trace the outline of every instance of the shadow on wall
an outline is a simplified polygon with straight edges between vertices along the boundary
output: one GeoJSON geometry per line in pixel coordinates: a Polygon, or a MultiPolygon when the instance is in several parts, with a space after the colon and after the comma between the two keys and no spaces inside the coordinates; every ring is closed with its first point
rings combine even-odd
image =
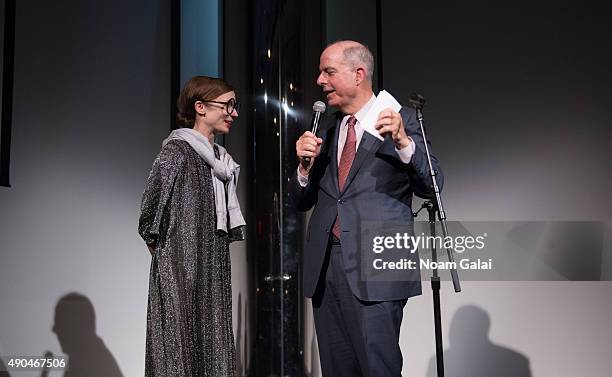
{"type": "Polygon", "coordinates": [[[64,377],[123,377],[115,359],[103,342],[95,333],[95,311],[90,299],[78,293],[70,293],[60,298],[55,308],[55,318],[52,330],[56,334],[62,350],[69,358],[69,369],[65,372],[64,377]]]}
{"type": "MultiPolygon", "coordinates": [[[[456,377],[487,377],[491,376],[502,377],[531,377],[529,359],[523,355],[511,349],[492,343],[488,338],[491,322],[489,314],[479,307],[468,305],[459,308],[452,319],[449,333],[450,345],[449,349],[445,350],[444,357],[445,375],[456,377]]],[[[427,375],[429,377],[437,376],[436,360],[435,355],[430,360],[427,375]]]]}
{"type": "Polygon", "coordinates": [[[2,359],[0,357],[0,377],[10,377],[10,374],[6,371],[6,367],[2,359]]]}

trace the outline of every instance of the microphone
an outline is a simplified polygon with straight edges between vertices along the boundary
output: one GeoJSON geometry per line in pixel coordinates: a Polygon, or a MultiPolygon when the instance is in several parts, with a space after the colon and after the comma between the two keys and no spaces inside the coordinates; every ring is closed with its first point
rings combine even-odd
{"type": "MultiPolygon", "coordinates": [[[[321,114],[326,111],[326,106],[324,102],[320,101],[316,101],[313,105],[313,115],[312,122],[311,131],[316,137],[316,134],[321,114]]],[[[307,164],[309,164],[311,159],[310,157],[304,157],[303,161],[307,164]]]]}
{"type": "Polygon", "coordinates": [[[425,99],[422,95],[417,93],[412,93],[409,98],[409,102],[411,106],[412,107],[417,110],[422,110],[426,103],[425,99]]]}

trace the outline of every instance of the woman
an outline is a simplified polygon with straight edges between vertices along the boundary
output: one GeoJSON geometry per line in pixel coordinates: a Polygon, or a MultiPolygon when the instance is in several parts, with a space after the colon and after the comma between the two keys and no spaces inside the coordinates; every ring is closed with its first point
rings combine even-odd
{"type": "Polygon", "coordinates": [[[139,225],[139,232],[152,253],[147,320],[146,359],[145,376],[235,376],[235,352],[232,328],[232,304],[229,242],[243,238],[244,221],[236,196],[236,189],[239,167],[224,148],[214,143],[214,135],[228,133],[238,114],[236,95],[231,86],[221,79],[198,76],[188,80],[179,97],[177,121],[185,127],[173,131],[163,143],[161,151],[155,160],[143,195],[139,225]]]}

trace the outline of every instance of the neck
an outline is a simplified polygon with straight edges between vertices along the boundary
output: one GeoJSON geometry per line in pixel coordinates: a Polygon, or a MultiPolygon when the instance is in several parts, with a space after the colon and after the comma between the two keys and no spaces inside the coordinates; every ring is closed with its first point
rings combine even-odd
{"type": "Polygon", "coordinates": [[[345,107],[340,110],[345,114],[349,114],[353,115],[356,113],[370,100],[373,93],[371,89],[367,90],[359,91],[353,101],[349,105],[345,107]]]}
{"type": "Polygon", "coordinates": [[[211,145],[214,145],[214,134],[211,128],[206,126],[200,122],[196,122],[194,125],[193,129],[198,132],[200,133],[208,139],[211,145]]]}

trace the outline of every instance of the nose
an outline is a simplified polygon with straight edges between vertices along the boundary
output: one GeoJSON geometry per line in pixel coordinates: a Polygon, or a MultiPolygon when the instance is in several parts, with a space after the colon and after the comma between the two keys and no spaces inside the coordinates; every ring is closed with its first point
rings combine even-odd
{"type": "Polygon", "coordinates": [[[232,114],[231,112],[230,116],[234,117],[234,118],[239,116],[239,114],[237,109],[233,109],[232,114]]]}
{"type": "Polygon", "coordinates": [[[317,80],[316,82],[318,86],[323,86],[325,85],[325,81],[323,73],[321,72],[317,78],[317,80]]]}

